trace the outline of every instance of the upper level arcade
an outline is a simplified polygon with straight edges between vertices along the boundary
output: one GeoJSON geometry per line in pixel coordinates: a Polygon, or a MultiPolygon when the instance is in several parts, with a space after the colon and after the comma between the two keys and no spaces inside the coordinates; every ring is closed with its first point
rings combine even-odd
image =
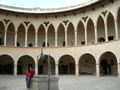
{"type": "Polygon", "coordinates": [[[0,45],[4,46],[23,47],[56,47],[73,46],[90,45],[103,42],[106,42],[119,39],[120,35],[120,1],[118,0],[94,0],[90,2],[83,6],[77,6],[71,7],[72,9],[69,8],[69,10],[65,9],[66,8],[52,10],[55,12],[44,12],[37,10],[37,12],[31,10],[31,14],[29,9],[25,9],[22,13],[22,8],[18,8],[7,6],[1,5],[0,24],[0,45]],[[29,12],[25,11],[28,10],[29,12]]]}

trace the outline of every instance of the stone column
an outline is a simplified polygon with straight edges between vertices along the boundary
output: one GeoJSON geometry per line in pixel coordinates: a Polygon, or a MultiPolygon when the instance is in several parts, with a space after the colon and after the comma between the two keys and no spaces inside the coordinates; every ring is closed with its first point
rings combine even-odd
{"type": "Polygon", "coordinates": [[[5,29],[4,40],[4,46],[6,46],[7,35],[7,31],[5,29]]]}
{"type": "Polygon", "coordinates": [[[116,39],[118,39],[118,23],[116,19],[115,21],[115,29],[116,39]]]}
{"type": "Polygon", "coordinates": [[[118,63],[118,76],[120,79],[120,63],[118,63]]]}
{"type": "Polygon", "coordinates": [[[17,64],[14,64],[14,76],[17,76],[17,64]]]}
{"type": "Polygon", "coordinates": [[[76,72],[76,76],[79,76],[79,64],[76,64],[75,66],[76,72]]]}
{"type": "Polygon", "coordinates": [[[65,45],[67,48],[67,28],[65,26],[65,45]]]}
{"type": "Polygon", "coordinates": [[[58,76],[59,74],[59,65],[57,63],[55,66],[55,75],[58,76]]]}
{"type": "Polygon", "coordinates": [[[35,76],[38,76],[38,63],[36,63],[35,66],[35,76]]]}
{"type": "Polygon", "coordinates": [[[98,27],[94,26],[95,32],[95,43],[98,43],[97,37],[98,39],[97,34],[97,28],[98,27]]]}
{"type": "Polygon", "coordinates": [[[77,30],[75,30],[75,46],[77,46],[77,30]]]}
{"type": "Polygon", "coordinates": [[[87,27],[85,25],[85,45],[87,45],[87,27]]]}
{"type": "Polygon", "coordinates": [[[106,43],[108,40],[108,30],[107,25],[107,21],[105,19],[105,37],[106,43]]]}
{"type": "Polygon", "coordinates": [[[28,35],[27,31],[26,30],[25,33],[25,47],[29,46],[27,45],[28,35]]]}
{"type": "Polygon", "coordinates": [[[99,77],[100,77],[100,64],[98,63],[96,63],[96,76],[99,77]]]}
{"type": "Polygon", "coordinates": [[[38,34],[39,33],[35,32],[35,47],[38,47],[38,34]]]}
{"type": "Polygon", "coordinates": [[[58,36],[56,31],[55,33],[55,47],[59,46],[58,45],[58,36]]]}
{"type": "Polygon", "coordinates": [[[15,39],[14,44],[16,48],[17,46],[17,32],[15,32],[15,39]]]}
{"type": "Polygon", "coordinates": [[[48,37],[47,31],[46,29],[45,36],[45,47],[49,46],[47,45],[48,39],[48,37]]]}

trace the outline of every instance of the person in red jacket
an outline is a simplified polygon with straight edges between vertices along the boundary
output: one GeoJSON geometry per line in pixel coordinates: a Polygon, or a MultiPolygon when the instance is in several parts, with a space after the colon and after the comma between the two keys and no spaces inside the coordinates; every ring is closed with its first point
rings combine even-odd
{"type": "Polygon", "coordinates": [[[25,75],[26,77],[26,86],[29,90],[30,87],[30,84],[31,80],[33,77],[35,73],[34,69],[33,69],[31,65],[28,69],[28,70],[25,75]]]}

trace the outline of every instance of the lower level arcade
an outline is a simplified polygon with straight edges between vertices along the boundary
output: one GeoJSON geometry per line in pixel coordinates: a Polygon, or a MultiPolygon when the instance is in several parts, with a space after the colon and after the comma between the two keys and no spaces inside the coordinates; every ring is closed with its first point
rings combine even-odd
{"type": "MultiPolygon", "coordinates": [[[[105,52],[107,53],[103,53],[99,59],[99,63],[96,63],[94,56],[88,53],[84,54],[85,55],[80,56],[78,64],[75,63],[77,63],[75,59],[70,55],[63,55],[63,56],[59,58],[58,63],[57,65],[54,57],[50,56],[50,60],[51,68],[52,75],[77,75],[75,76],[82,75],[92,75],[101,76],[105,76],[109,75],[116,76],[118,75],[118,65],[116,56],[111,52],[105,52]]],[[[28,66],[31,65],[33,66],[36,72],[34,73],[37,75],[47,75],[48,69],[48,57],[46,56],[43,58],[38,59],[38,63],[37,65],[35,61],[31,56],[27,55],[24,55],[20,57],[17,61],[17,65],[15,65],[15,61],[10,55],[4,54],[5,55],[0,55],[0,75],[24,75],[27,70],[28,66]]]]}

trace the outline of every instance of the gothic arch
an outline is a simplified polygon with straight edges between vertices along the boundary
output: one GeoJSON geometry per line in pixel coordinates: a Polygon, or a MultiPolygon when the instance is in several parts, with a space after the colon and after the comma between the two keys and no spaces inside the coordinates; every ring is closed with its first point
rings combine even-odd
{"type": "Polygon", "coordinates": [[[10,46],[14,46],[15,34],[15,28],[13,23],[12,22],[8,25],[7,30],[7,34],[6,45],[10,46]]]}
{"type": "Polygon", "coordinates": [[[25,45],[25,27],[23,23],[21,23],[18,28],[17,35],[17,44],[18,48],[19,46],[24,47],[25,45]]]}
{"type": "Polygon", "coordinates": [[[108,38],[109,42],[110,40],[114,40],[116,38],[115,31],[115,24],[114,15],[113,17],[112,13],[109,12],[107,16],[107,26],[108,30],[107,28],[108,32],[108,38]]]}
{"type": "Polygon", "coordinates": [[[0,45],[3,45],[4,43],[4,41],[5,29],[4,23],[1,21],[0,22],[0,45]]]}
{"type": "Polygon", "coordinates": [[[99,16],[97,23],[97,32],[98,40],[97,38],[98,42],[104,42],[105,40],[105,26],[104,21],[102,17],[103,16],[99,16]]]}
{"type": "Polygon", "coordinates": [[[38,29],[38,46],[42,46],[45,47],[45,42],[44,44],[45,40],[45,28],[43,24],[41,24],[38,29]]]}
{"type": "Polygon", "coordinates": [[[31,47],[35,46],[35,28],[33,24],[31,24],[28,29],[28,41],[27,42],[29,47],[31,47]]]}
{"type": "Polygon", "coordinates": [[[47,34],[48,36],[48,40],[49,46],[55,46],[55,29],[53,25],[51,23],[48,28],[47,34]]]}
{"type": "Polygon", "coordinates": [[[118,36],[120,39],[120,7],[117,15],[118,28],[118,36]]]}
{"type": "Polygon", "coordinates": [[[60,24],[57,31],[58,41],[58,46],[65,46],[65,29],[62,23],[60,23],[60,24]]]}
{"type": "Polygon", "coordinates": [[[95,41],[95,35],[94,24],[91,18],[90,17],[87,23],[87,43],[89,44],[93,44],[95,41]]]}
{"type": "Polygon", "coordinates": [[[72,22],[70,22],[67,28],[67,42],[68,46],[73,46],[75,43],[75,30],[73,25],[72,22]]]}
{"type": "Polygon", "coordinates": [[[77,27],[77,43],[78,45],[82,45],[85,44],[85,30],[84,25],[82,21],[79,21],[79,23],[77,27]]]}

